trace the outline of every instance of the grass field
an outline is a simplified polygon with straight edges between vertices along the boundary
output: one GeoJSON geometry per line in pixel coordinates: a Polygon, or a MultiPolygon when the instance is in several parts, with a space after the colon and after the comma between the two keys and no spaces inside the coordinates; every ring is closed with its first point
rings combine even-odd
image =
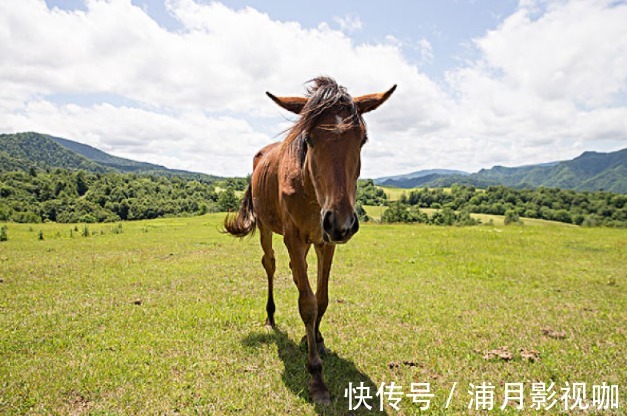
{"type": "MultiPolygon", "coordinates": [[[[409,195],[411,191],[423,189],[423,187],[413,188],[398,188],[394,187],[378,186],[380,188],[385,192],[387,196],[389,201],[395,201],[399,200],[402,194],[409,195]]],[[[445,193],[450,193],[451,188],[441,188],[445,193]]]]}
{"type": "MultiPolygon", "coordinates": [[[[504,216],[500,215],[496,215],[475,213],[470,213],[471,217],[480,220],[481,224],[487,225],[504,226],[504,216]]],[[[528,218],[522,217],[521,220],[523,225],[530,226],[538,226],[545,227],[550,225],[555,226],[572,227],[579,228],[576,225],[538,219],[528,218]]],[[[372,222],[381,222],[381,217],[387,208],[388,207],[383,206],[362,206],[372,222]]],[[[439,210],[431,208],[420,208],[420,211],[430,215],[439,210]]]]}
{"type": "MultiPolygon", "coordinates": [[[[31,225],[8,224],[8,241],[0,242],[0,414],[93,414],[97,415],[212,414],[350,414],[345,389],[363,382],[374,398],[368,403],[378,410],[377,387],[394,382],[408,395],[411,383],[430,383],[431,414],[458,414],[468,412],[471,386],[484,382],[494,385],[494,410],[480,414],[500,414],[507,383],[524,383],[524,410],[507,406],[504,414],[532,414],[530,388],[533,382],[555,383],[557,393],[576,382],[587,383],[587,402],[591,403],[592,386],[606,383],[620,386],[620,409],[601,414],[624,414],[627,379],[627,235],[624,230],[573,227],[547,223],[537,226],[444,227],[366,224],[349,244],[338,248],[330,285],[330,305],[321,328],[331,352],[324,360],[324,372],[333,402],[329,408],[316,407],[308,401],[305,349],[299,344],[304,331],[297,309],[297,293],[289,273],[287,254],[279,238],[275,240],[277,271],[275,287],[277,331],[264,329],[266,287],[257,238],[238,241],[217,232],[223,214],[198,217],[109,224],[82,226],[55,224],[31,225]],[[449,409],[444,406],[455,383],[449,409]]],[[[420,414],[419,405],[405,395],[397,410],[385,404],[386,414],[420,414]]],[[[563,405],[560,400],[549,413],[558,414],[563,405]]],[[[310,262],[310,273],[315,273],[315,262],[310,262]]]]}

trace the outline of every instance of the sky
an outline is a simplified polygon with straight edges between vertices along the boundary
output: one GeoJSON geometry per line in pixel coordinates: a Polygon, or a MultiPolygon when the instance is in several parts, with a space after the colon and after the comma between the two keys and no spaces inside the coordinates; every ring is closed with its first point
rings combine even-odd
{"type": "Polygon", "coordinates": [[[308,81],[319,75],[332,76],[354,96],[384,91],[397,84],[397,91],[382,107],[365,115],[369,140],[362,153],[362,177],[372,178],[438,168],[474,171],[496,165],[513,166],[570,159],[586,151],[610,152],[627,146],[627,1],[593,0],[513,0],[319,1],[91,0],[0,0],[0,133],[35,131],[85,143],[117,156],[221,176],[244,176],[252,171],[252,158],[260,147],[280,139],[296,118],[267,99],[266,90],[278,96],[303,95],[308,81]]]}

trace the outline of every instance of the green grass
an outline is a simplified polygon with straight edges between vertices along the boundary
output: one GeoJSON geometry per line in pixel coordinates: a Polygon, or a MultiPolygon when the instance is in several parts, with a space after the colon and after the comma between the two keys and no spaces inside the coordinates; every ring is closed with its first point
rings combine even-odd
{"type": "MultiPolygon", "coordinates": [[[[480,220],[482,225],[487,225],[504,226],[504,216],[500,215],[474,213],[470,213],[471,217],[480,220]]],[[[522,217],[520,219],[524,225],[531,226],[552,226],[573,227],[577,228],[578,226],[571,224],[545,220],[522,217]]],[[[388,207],[384,206],[363,206],[363,207],[367,214],[373,222],[380,222],[383,214],[388,207]]],[[[420,208],[420,211],[430,215],[439,210],[432,208],[420,208]]]]}
{"type": "MultiPolygon", "coordinates": [[[[304,331],[297,309],[297,292],[289,274],[288,257],[279,237],[274,240],[278,267],[275,286],[278,331],[264,329],[266,284],[257,237],[239,241],[217,232],[223,214],[199,217],[123,223],[121,234],[114,224],[88,225],[89,237],[83,237],[84,226],[7,224],[8,241],[0,242],[0,414],[288,414],[348,414],[344,392],[349,382],[369,385],[373,396],[380,383],[396,382],[408,394],[412,382],[431,382],[433,414],[457,414],[467,411],[469,383],[489,382],[496,386],[494,415],[503,401],[503,382],[525,382],[525,410],[508,410],[509,414],[531,414],[529,390],[531,381],[555,382],[556,390],[572,382],[587,382],[589,398],[592,384],[619,384],[623,412],[627,382],[626,325],[627,321],[626,236],[624,230],[570,227],[561,225],[446,227],[366,224],[349,244],[338,247],[330,284],[330,305],[321,329],[332,353],[324,359],[324,373],[334,402],[325,410],[308,402],[305,349],[299,344],[304,331]],[[513,360],[484,359],[485,352],[503,346],[513,353],[513,360]],[[519,349],[539,351],[539,360],[531,363],[520,356],[519,349]],[[449,410],[443,408],[453,382],[459,383],[449,410]],[[564,333],[564,338],[545,335],[546,329],[564,333]]],[[[387,406],[387,414],[419,414],[418,406],[405,397],[399,413],[387,406]]],[[[310,273],[315,273],[315,262],[310,261],[310,273]]]]}
{"type": "Polygon", "coordinates": [[[413,189],[398,188],[378,186],[380,188],[384,190],[387,195],[389,201],[396,201],[400,199],[400,198],[403,193],[407,195],[409,195],[409,194],[413,189]]]}
{"type": "MultiPolygon", "coordinates": [[[[411,188],[399,188],[393,187],[377,186],[384,190],[388,197],[388,201],[395,201],[399,200],[402,194],[408,195],[413,191],[423,189],[423,187],[411,188]]],[[[441,188],[444,192],[451,193],[451,188],[441,188]]]]}

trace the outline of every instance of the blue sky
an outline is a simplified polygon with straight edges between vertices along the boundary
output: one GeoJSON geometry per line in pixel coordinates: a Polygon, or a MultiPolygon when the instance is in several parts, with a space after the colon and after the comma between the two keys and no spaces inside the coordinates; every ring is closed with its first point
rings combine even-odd
{"type": "Polygon", "coordinates": [[[363,152],[363,177],[377,177],[422,169],[445,168],[473,171],[495,165],[511,166],[572,158],[586,150],[609,151],[627,147],[627,2],[604,0],[580,0],[368,1],[300,1],[108,0],[24,0],[0,3],[0,93],[0,132],[39,131],[86,143],[117,155],[179,168],[223,175],[244,175],[251,171],[251,159],[258,148],[279,138],[293,119],[266,98],[266,89],[278,95],[303,94],[306,81],[320,74],[332,75],[355,96],[384,90],[397,83],[398,90],[388,103],[367,116],[370,140],[363,152]]]}

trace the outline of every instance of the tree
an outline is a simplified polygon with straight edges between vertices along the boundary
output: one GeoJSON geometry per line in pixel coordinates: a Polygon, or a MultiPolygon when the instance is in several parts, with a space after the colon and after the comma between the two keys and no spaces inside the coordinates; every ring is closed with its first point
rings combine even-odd
{"type": "Polygon", "coordinates": [[[230,212],[238,210],[240,202],[235,194],[234,189],[229,187],[218,195],[218,199],[217,204],[220,211],[225,212],[230,212]]]}
{"type": "Polygon", "coordinates": [[[553,220],[566,223],[570,223],[572,222],[572,218],[569,212],[565,209],[559,209],[554,213],[553,220]]]}
{"type": "Polygon", "coordinates": [[[370,218],[366,212],[366,211],[362,205],[358,202],[355,205],[355,212],[360,222],[366,222],[370,221],[370,218]]]}
{"type": "Polygon", "coordinates": [[[89,188],[88,186],[85,172],[81,170],[82,171],[78,171],[75,178],[76,182],[76,188],[79,196],[83,196],[87,192],[89,188]]]}
{"type": "Polygon", "coordinates": [[[408,207],[404,204],[398,201],[393,203],[386,209],[381,218],[381,222],[386,223],[406,222],[410,222],[409,218],[409,214],[408,207]]]}
{"type": "Polygon", "coordinates": [[[455,225],[465,226],[474,225],[475,225],[479,223],[479,221],[471,217],[470,212],[469,210],[465,209],[461,210],[457,216],[456,214],[456,218],[455,225]]]}
{"type": "Polygon", "coordinates": [[[431,217],[430,223],[436,225],[453,225],[456,221],[456,217],[455,213],[452,209],[447,207],[441,210],[434,212],[431,217]]]}
{"type": "Polygon", "coordinates": [[[366,180],[359,180],[357,184],[357,201],[363,205],[376,206],[384,205],[387,201],[387,196],[384,190],[378,187],[374,184],[373,180],[370,179],[366,180]]]}
{"type": "Polygon", "coordinates": [[[516,224],[521,224],[520,219],[518,213],[514,210],[507,210],[505,213],[504,223],[505,225],[516,224]]]}

